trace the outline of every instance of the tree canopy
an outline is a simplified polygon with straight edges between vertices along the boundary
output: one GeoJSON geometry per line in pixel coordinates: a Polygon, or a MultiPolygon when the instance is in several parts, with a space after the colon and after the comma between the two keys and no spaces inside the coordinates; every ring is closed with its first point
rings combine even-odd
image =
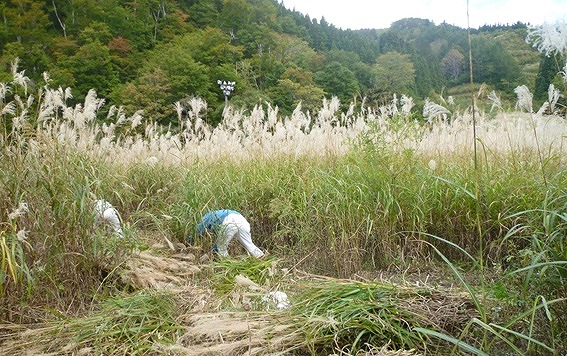
{"type": "MultiPolygon", "coordinates": [[[[282,113],[291,113],[300,101],[305,110],[313,110],[324,97],[337,96],[345,107],[356,97],[367,97],[367,105],[378,105],[393,94],[408,94],[421,101],[433,93],[468,83],[469,58],[467,30],[445,24],[436,25],[427,19],[401,19],[387,29],[341,30],[323,18],[316,19],[286,8],[276,0],[140,0],[123,2],[115,0],[9,0],[0,5],[4,21],[0,22],[0,79],[8,80],[12,62],[19,57],[19,65],[34,81],[40,81],[43,72],[49,71],[53,84],[73,89],[74,100],[82,101],[91,88],[111,104],[124,107],[128,111],[143,110],[148,119],[165,124],[175,120],[173,102],[196,96],[206,99],[210,112],[217,112],[224,104],[224,98],[216,83],[218,79],[236,81],[236,89],[231,99],[236,104],[250,106],[267,102],[279,106],[282,113]]],[[[483,28],[472,32],[472,59],[475,82],[511,92],[518,82],[532,87],[542,88],[554,79],[546,71],[549,65],[538,65],[542,60],[536,50],[517,41],[527,30],[519,23],[511,27],[483,28]],[[539,66],[541,74],[532,71],[539,66]]]]}

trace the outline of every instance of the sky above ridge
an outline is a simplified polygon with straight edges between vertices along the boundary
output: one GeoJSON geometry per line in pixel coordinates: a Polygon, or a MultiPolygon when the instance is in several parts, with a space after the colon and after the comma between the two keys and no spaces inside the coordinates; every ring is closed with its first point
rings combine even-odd
{"type": "MultiPolygon", "coordinates": [[[[467,0],[315,0],[278,0],[288,9],[300,12],[318,20],[324,17],[327,22],[339,28],[350,29],[374,28],[378,29],[390,27],[391,23],[401,19],[410,17],[428,19],[432,21],[437,25],[443,22],[467,29],[467,0]]],[[[533,25],[540,25],[545,22],[554,23],[560,20],[567,21],[567,0],[469,0],[468,11],[471,28],[477,28],[486,24],[490,25],[501,24],[514,24],[519,21],[533,25]]]]}

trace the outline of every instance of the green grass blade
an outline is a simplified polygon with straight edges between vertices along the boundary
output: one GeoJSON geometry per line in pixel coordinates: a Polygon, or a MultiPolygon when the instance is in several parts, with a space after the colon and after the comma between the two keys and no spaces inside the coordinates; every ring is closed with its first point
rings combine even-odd
{"type": "Polygon", "coordinates": [[[470,284],[467,283],[462,275],[456,268],[443,253],[439,251],[436,247],[427,241],[422,241],[432,247],[439,256],[440,256],[453,272],[458,279],[465,288],[471,297],[475,306],[477,310],[480,314],[484,321],[486,318],[486,312],[483,307],[472,288],[470,284]]]}
{"type": "Polygon", "coordinates": [[[471,192],[462,186],[456,183],[443,178],[438,176],[433,176],[433,178],[437,179],[446,183],[454,186],[458,188],[468,195],[470,197],[475,200],[476,200],[476,198],[475,194],[471,192]]]}
{"type": "Polygon", "coordinates": [[[435,235],[423,232],[418,232],[419,234],[427,236],[442,242],[448,245],[457,249],[467,256],[475,265],[478,265],[478,261],[470,254],[464,249],[458,245],[448,240],[447,240],[435,235]]]}
{"type": "Polygon", "coordinates": [[[481,326],[481,327],[497,337],[501,340],[505,342],[510,348],[514,350],[517,354],[522,355],[524,354],[517,346],[513,344],[514,343],[494,329],[492,325],[487,324],[484,322],[476,318],[473,318],[472,322],[476,324],[481,326]]]}
{"type": "Polygon", "coordinates": [[[525,271],[526,271],[541,267],[556,265],[567,265],[567,261],[551,261],[547,262],[542,262],[534,264],[509,272],[508,275],[511,275],[525,271]]]}
{"type": "Polygon", "coordinates": [[[419,327],[413,329],[414,331],[427,335],[436,337],[449,342],[455,345],[465,351],[470,352],[476,355],[483,355],[488,356],[488,354],[478,349],[473,346],[466,343],[449,335],[432,330],[427,329],[419,327]]]}

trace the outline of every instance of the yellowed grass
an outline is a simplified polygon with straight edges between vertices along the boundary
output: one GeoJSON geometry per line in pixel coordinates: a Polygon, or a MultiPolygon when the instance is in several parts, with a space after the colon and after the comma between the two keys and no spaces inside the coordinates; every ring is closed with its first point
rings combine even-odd
{"type": "MultiPolygon", "coordinates": [[[[392,110],[350,110],[346,113],[338,112],[338,100],[324,101],[321,109],[314,117],[302,111],[300,105],[291,116],[282,117],[276,108],[268,106],[266,111],[258,105],[249,113],[229,107],[224,113],[222,122],[216,127],[209,126],[199,115],[200,109],[191,112],[182,118],[181,132],[150,124],[140,131],[142,117],[139,113],[127,119],[119,111],[111,110],[115,122],[111,124],[98,124],[93,121],[101,104],[95,96],[88,96],[83,107],[69,108],[64,105],[47,115],[29,144],[38,151],[49,149],[55,144],[89,155],[115,165],[124,165],[143,162],[153,166],[157,163],[168,165],[191,165],[196,162],[235,161],[277,157],[282,155],[296,157],[300,156],[331,157],[345,154],[352,146],[352,140],[370,131],[377,139],[398,149],[412,148],[425,157],[446,157],[454,154],[465,155],[473,151],[474,144],[472,118],[469,114],[458,115],[449,121],[434,121],[421,127],[413,121],[393,127],[392,110]],[[54,115],[61,110],[63,115],[54,115]]],[[[542,152],[566,153],[567,121],[564,117],[514,112],[500,114],[494,119],[477,117],[477,141],[487,150],[500,153],[536,149],[536,140],[532,130],[534,123],[542,152]]]]}
{"type": "MultiPolygon", "coordinates": [[[[49,76],[45,74],[46,85],[39,88],[37,93],[28,94],[27,79],[17,68],[17,61],[13,66],[14,79],[12,83],[0,83],[0,121],[12,129],[9,133],[16,142],[22,142],[24,136],[27,147],[37,151],[53,149],[54,144],[120,165],[143,162],[150,164],[191,165],[197,162],[213,162],[221,160],[240,160],[277,157],[281,155],[292,156],[340,156],[351,148],[351,140],[371,131],[383,143],[390,143],[401,149],[411,148],[426,156],[436,156],[471,152],[474,144],[472,119],[467,109],[463,115],[427,100],[422,113],[430,123],[416,128],[416,121],[407,119],[414,104],[412,98],[394,96],[392,102],[377,108],[351,106],[347,112],[341,112],[338,99],[323,100],[320,110],[312,113],[302,110],[300,104],[290,116],[281,116],[277,107],[257,105],[249,111],[226,107],[220,124],[213,127],[206,122],[207,103],[197,97],[175,105],[179,127],[175,129],[155,125],[140,110],[128,118],[120,107],[110,106],[104,125],[98,122],[105,102],[91,89],[82,103],[71,106],[67,103],[72,99],[71,89],[53,89],[49,87],[49,76]],[[10,94],[23,90],[25,97],[10,94]],[[400,126],[399,119],[408,121],[400,126]]],[[[542,152],[565,152],[565,137],[567,133],[567,120],[563,117],[543,115],[545,104],[540,112],[529,115],[518,113],[501,113],[494,119],[487,119],[483,113],[477,113],[477,136],[486,149],[497,152],[535,148],[534,124],[542,152]]],[[[493,100],[497,95],[493,93],[486,100],[493,100]]]]}

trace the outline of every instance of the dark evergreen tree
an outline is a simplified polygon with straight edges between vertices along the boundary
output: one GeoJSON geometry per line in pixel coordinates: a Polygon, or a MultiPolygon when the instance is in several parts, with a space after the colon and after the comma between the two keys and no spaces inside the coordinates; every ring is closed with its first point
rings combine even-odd
{"type": "Polygon", "coordinates": [[[553,55],[547,56],[544,54],[542,54],[537,76],[536,75],[534,94],[534,100],[540,105],[548,99],[548,91],[549,85],[553,83],[555,78],[561,70],[560,63],[564,63],[564,59],[559,55],[553,55]]]}

